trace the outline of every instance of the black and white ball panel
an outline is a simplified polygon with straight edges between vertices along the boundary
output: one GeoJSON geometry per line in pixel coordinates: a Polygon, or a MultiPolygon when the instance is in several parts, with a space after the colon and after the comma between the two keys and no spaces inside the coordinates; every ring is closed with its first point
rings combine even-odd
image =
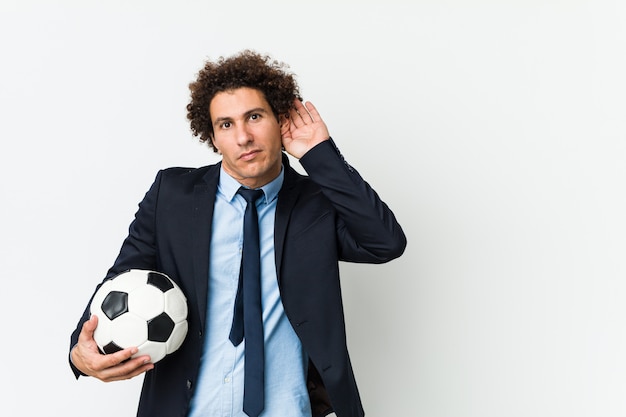
{"type": "Polygon", "coordinates": [[[150,356],[154,364],[180,347],[188,331],[187,316],[188,310],[185,296],[177,285],[166,275],[158,272],[134,269],[127,271],[102,284],[92,300],[91,313],[97,315],[99,320],[94,337],[102,353],[113,353],[127,347],[136,346],[140,351],[134,357],[146,354],[150,356]]]}

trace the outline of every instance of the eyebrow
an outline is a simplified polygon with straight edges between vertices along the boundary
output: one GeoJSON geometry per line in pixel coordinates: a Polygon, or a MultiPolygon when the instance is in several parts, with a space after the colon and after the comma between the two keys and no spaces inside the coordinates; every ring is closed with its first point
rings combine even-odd
{"type": "MultiPolygon", "coordinates": [[[[247,117],[252,114],[255,113],[259,113],[268,114],[268,111],[262,107],[258,107],[249,110],[242,114],[243,117],[247,117]]],[[[233,118],[229,116],[224,116],[222,117],[217,117],[213,123],[213,126],[215,126],[221,123],[221,122],[225,122],[233,120],[233,118]]]]}

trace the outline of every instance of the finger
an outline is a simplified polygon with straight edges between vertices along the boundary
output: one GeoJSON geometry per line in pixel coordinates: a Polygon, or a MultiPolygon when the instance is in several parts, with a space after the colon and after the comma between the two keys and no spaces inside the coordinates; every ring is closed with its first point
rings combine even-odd
{"type": "Polygon", "coordinates": [[[322,120],[320,115],[316,108],[311,102],[307,102],[306,104],[306,108],[313,122],[318,122],[322,120]]]}
{"type": "MultiPolygon", "coordinates": [[[[97,352],[97,345],[94,339],[94,333],[98,323],[98,320],[96,316],[92,316],[88,321],[84,322],[80,333],[79,334],[76,346],[80,348],[81,351],[85,350],[86,351],[97,352]]],[[[81,353],[81,355],[85,356],[85,353],[81,353]]]]}
{"type": "Polygon", "coordinates": [[[297,112],[304,124],[307,124],[313,122],[313,120],[307,108],[300,100],[297,100],[295,104],[296,110],[297,112]]]}
{"type": "Polygon", "coordinates": [[[97,326],[98,322],[97,316],[93,315],[87,321],[83,323],[82,330],[79,336],[79,342],[81,339],[85,340],[89,340],[93,339],[93,335],[97,326]]]}
{"type": "Polygon", "coordinates": [[[133,347],[115,353],[103,355],[99,351],[95,352],[86,352],[83,361],[88,371],[87,373],[104,381],[109,381],[123,379],[129,379],[130,375],[134,376],[146,370],[141,371],[139,368],[145,368],[150,362],[150,356],[144,355],[134,358],[131,356],[137,353],[138,349],[133,347]]]}
{"type": "Polygon", "coordinates": [[[108,382],[129,379],[134,377],[154,368],[154,364],[151,363],[148,356],[142,356],[127,361],[112,367],[106,369],[99,373],[98,377],[103,381],[108,382]]]}
{"type": "Polygon", "coordinates": [[[304,125],[305,124],[300,114],[297,109],[290,109],[290,121],[291,119],[290,127],[291,131],[304,125]]]}
{"type": "Polygon", "coordinates": [[[303,126],[305,125],[299,116],[297,116],[297,119],[292,118],[291,121],[291,123],[289,125],[289,130],[292,135],[293,135],[294,132],[303,126]]]}
{"type": "MultiPolygon", "coordinates": [[[[132,361],[136,362],[138,358],[131,358],[138,352],[138,348],[134,347],[130,347],[114,353],[104,355],[100,355],[99,369],[104,369],[116,366],[124,363],[128,361],[132,361]]],[[[149,361],[150,357],[144,355],[139,358],[149,361]]]]}

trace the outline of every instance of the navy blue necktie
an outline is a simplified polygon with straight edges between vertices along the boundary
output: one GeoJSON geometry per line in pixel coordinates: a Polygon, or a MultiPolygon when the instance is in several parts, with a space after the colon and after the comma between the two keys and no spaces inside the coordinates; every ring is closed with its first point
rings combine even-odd
{"type": "Polygon", "coordinates": [[[243,410],[249,417],[257,417],[262,411],[264,407],[264,340],[262,314],[260,273],[261,269],[259,239],[258,219],[255,201],[263,195],[263,190],[246,189],[242,187],[238,192],[247,202],[244,218],[244,240],[239,282],[234,308],[233,322],[229,338],[234,346],[238,346],[245,337],[244,388],[243,410]]]}

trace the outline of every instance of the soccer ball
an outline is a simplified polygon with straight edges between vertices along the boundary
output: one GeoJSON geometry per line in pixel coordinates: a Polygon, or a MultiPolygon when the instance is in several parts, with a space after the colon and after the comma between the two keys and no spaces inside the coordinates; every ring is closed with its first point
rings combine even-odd
{"type": "Polygon", "coordinates": [[[181,289],[167,275],[158,272],[136,269],[131,269],[104,282],[93,297],[89,312],[98,316],[98,324],[94,334],[94,338],[101,352],[105,354],[113,353],[135,345],[139,350],[133,357],[149,355],[153,364],[180,348],[188,330],[187,315],[187,300],[181,289]]]}

